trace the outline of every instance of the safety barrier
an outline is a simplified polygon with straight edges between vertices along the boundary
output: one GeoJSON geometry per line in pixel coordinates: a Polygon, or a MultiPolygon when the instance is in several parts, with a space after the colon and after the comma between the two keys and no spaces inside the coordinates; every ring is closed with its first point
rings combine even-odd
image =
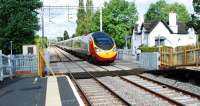
{"type": "Polygon", "coordinates": [[[14,67],[16,71],[16,74],[33,74],[37,73],[37,68],[38,70],[37,65],[38,62],[37,61],[37,56],[35,55],[15,55],[13,56],[14,58],[14,67]]]}
{"type": "Polygon", "coordinates": [[[160,61],[159,63],[159,58],[160,54],[157,52],[151,52],[147,53],[149,52],[143,52],[145,53],[141,53],[139,57],[139,61],[141,66],[142,66],[142,68],[150,70],[158,70],[159,69],[160,61]]]}
{"type": "Polygon", "coordinates": [[[13,65],[13,58],[9,57],[11,56],[7,56],[5,55],[0,53],[0,81],[2,81],[6,78],[10,78],[8,77],[12,78],[15,74],[15,71],[13,65]]]}
{"type": "Polygon", "coordinates": [[[116,59],[119,60],[124,60],[128,59],[128,57],[132,56],[132,50],[130,49],[117,49],[118,54],[116,59]]]}

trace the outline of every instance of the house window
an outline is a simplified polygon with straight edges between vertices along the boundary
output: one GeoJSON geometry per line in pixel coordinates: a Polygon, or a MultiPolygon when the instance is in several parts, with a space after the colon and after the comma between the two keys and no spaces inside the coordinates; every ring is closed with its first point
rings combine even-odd
{"type": "Polygon", "coordinates": [[[164,46],[165,44],[165,39],[155,39],[155,46],[164,46]]]}
{"type": "Polygon", "coordinates": [[[33,54],[33,47],[28,47],[28,54],[33,54]]]}

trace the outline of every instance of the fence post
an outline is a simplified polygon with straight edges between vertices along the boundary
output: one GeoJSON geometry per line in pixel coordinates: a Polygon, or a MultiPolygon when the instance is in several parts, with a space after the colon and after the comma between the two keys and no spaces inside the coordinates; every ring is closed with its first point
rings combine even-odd
{"type": "Polygon", "coordinates": [[[184,47],[182,47],[183,53],[183,58],[184,60],[183,65],[186,65],[187,62],[186,57],[186,48],[184,47]]]}
{"type": "Polygon", "coordinates": [[[170,50],[170,66],[173,66],[173,48],[168,49],[170,50]]]}

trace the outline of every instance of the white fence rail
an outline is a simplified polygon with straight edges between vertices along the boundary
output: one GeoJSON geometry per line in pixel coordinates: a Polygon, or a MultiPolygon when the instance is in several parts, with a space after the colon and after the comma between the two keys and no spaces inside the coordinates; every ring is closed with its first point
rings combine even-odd
{"type": "Polygon", "coordinates": [[[1,53],[0,54],[0,81],[2,81],[6,78],[10,77],[11,78],[16,75],[17,72],[23,74],[23,73],[27,74],[32,73],[36,73],[38,68],[37,65],[37,56],[35,55],[13,55],[12,57],[10,56],[5,55],[1,53]]]}
{"type": "Polygon", "coordinates": [[[13,59],[9,56],[3,55],[5,54],[0,54],[0,81],[2,81],[6,78],[10,77],[11,79],[15,74],[15,72],[13,66],[13,59]]]}
{"type": "Polygon", "coordinates": [[[118,54],[116,59],[119,60],[125,60],[130,56],[132,56],[132,50],[130,49],[117,49],[118,54]]]}
{"type": "Polygon", "coordinates": [[[160,63],[159,58],[160,54],[157,52],[154,52],[150,53],[141,53],[139,59],[140,64],[144,69],[153,70],[158,70],[159,68],[160,63]]]}
{"type": "Polygon", "coordinates": [[[14,55],[14,66],[17,73],[26,73],[24,74],[29,73],[36,73],[37,71],[37,56],[35,55],[14,55]]]}

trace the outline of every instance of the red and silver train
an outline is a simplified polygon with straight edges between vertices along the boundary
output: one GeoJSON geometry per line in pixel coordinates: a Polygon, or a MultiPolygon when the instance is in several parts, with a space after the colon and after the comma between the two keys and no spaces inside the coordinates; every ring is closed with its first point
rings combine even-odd
{"type": "Polygon", "coordinates": [[[92,32],[94,33],[90,33],[90,34],[77,37],[62,41],[57,43],[57,46],[68,51],[70,51],[80,56],[89,57],[89,59],[90,59],[95,62],[107,62],[111,63],[115,60],[117,55],[116,46],[114,41],[107,33],[101,32],[92,32]]]}

